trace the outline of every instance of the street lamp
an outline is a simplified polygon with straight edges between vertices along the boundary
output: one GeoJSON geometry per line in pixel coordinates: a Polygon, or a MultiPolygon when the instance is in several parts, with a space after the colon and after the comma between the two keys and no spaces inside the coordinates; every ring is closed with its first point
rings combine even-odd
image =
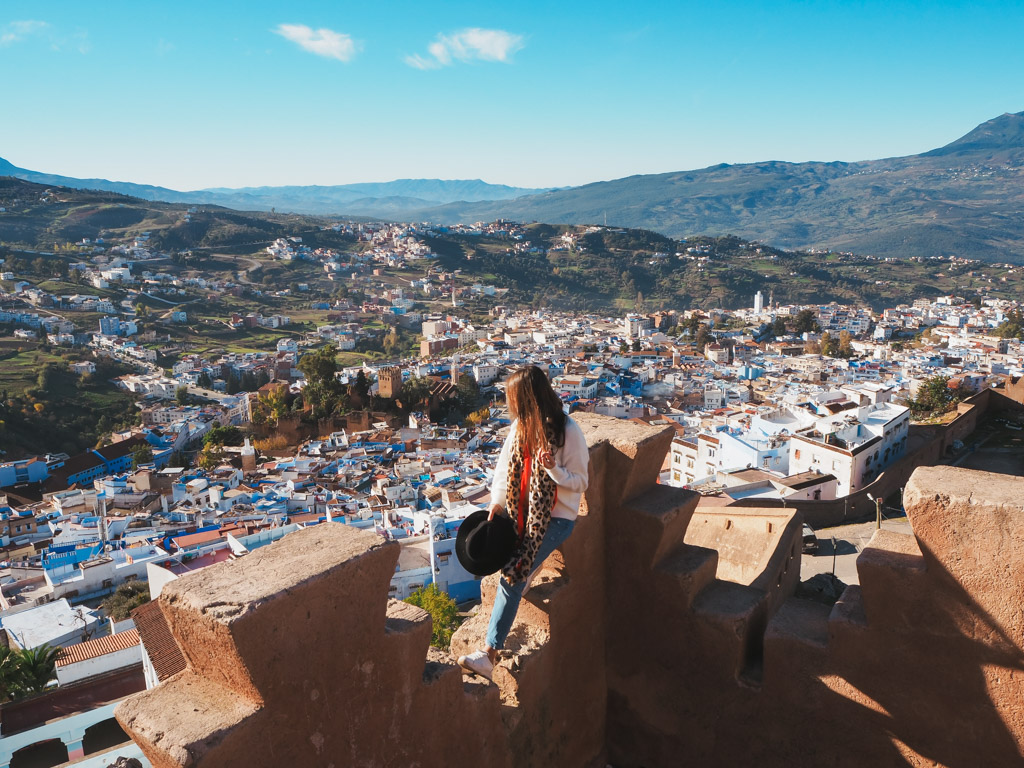
{"type": "Polygon", "coordinates": [[[867,493],[867,497],[875,503],[876,507],[876,530],[881,528],[882,511],[881,513],[882,502],[882,498],[875,498],[871,493],[867,493]]]}

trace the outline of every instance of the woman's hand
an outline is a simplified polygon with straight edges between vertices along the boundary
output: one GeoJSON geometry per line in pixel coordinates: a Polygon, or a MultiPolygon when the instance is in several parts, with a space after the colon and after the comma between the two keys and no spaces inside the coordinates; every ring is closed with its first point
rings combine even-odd
{"type": "Polygon", "coordinates": [[[555,466],[555,462],[553,454],[550,449],[542,449],[538,455],[538,459],[542,466],[547,469],[551,469],[555,466]]]}
{"type": "Polygon", "coordinates": [[[492,504],[490,508],[488,517],[488,521],[492,520],[495,516],[497,514],[503,511],[503,506],[499,504],[492,504]]]}

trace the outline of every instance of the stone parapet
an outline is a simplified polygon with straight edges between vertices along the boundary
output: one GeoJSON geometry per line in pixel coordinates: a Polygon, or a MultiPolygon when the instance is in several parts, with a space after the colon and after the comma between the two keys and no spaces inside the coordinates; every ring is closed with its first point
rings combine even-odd
{"type": "MultiPolygon", "coordinates": [[[[673,431],[586,414],[578,418],[591,446],[590,482],[573,536],[548,560],[523,604],[492,683],[462,676],[449,654],[430,648],[430,616],[386,597],[398,546],[342,525],[320,524],[239,559],[178,579],[159,601],[189,664],[184,672],[120,705],[116,715],[156,768],[222,768],[456,765],[652,768],[676,766],[1007,766],[1024,764],[1024,480],[946,468],[919,469],[908,484],[905,499],[914,535],[879,532],[858,559],[862,585],[848,587],[834,607],[793,598],[799,567],[799,514],[777,509],[697,510],[698,495],[655,483],[673,431]]],[[[455,633],[453,654],[481,645],[497,577],[484,579],[481,611],[455,633]]]]}

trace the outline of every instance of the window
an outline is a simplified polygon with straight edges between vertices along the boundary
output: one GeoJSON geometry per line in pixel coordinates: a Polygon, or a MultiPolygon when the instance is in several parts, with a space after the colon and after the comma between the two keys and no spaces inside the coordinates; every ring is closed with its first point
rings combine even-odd
{"type": "Polygon", "coordinates": [[[795,449],[794,452],[794,458],[798,460],[801,458],[801,450],[799,449],[795,449]]]}

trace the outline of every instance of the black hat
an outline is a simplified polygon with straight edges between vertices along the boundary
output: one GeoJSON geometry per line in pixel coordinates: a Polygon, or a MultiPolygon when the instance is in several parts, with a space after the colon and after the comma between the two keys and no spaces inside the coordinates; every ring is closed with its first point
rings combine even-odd
{"type": "Polygon", "coordinates": [[[455,550],[459,561],[466,570],[477,576],[484,576],[500,570],[509,560],[516,546],[518,538],[516,527],[510,518],[502,514],[498,514],[488,522],[488,510],[479,510],[469,515],[461,524],[456,538],[455,550]]]}

